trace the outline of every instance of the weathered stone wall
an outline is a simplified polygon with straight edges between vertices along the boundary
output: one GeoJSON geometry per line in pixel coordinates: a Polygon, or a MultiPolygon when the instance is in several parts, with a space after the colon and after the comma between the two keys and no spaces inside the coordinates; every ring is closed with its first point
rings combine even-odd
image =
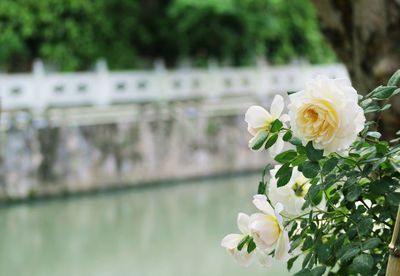
{"type": "Polygon", "coordinates": [[[164,180],[170,180],[257,169],[262,167],[268,159],[267,153],[254,153],[249,150],[247,144],[249,137],[242,117],[248,104],[235,102],[232,106],[200,102],[133,105],[93,110],[87,109],[73,110],[69,109],[50,111],[40,121],[36,116],[25,113],[21,120],[21,113],[8,114],[8,123],[2,126],[0,146],[0,197],[4,200],[8,198],[16,198],[88,191],[110,187],[141,184],[164,180]]]}

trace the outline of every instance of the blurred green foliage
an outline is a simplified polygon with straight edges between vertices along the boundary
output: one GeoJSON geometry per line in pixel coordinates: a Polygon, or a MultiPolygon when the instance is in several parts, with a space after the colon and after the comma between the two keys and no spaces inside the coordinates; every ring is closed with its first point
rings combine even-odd
{"type": "Polygon", "coordinates": [[[122,69],[140,67],[150,67],[155,58],[164,58],[170,67],[185,59],[193,60],[198,65],[203,65],[211,58],[233,65],[243,65],[253,62],[256,56],[266,56],[271,63],[285,63],[296,57],[303,57],[314,63],[328,62],[335,59],[333,53],[326,45],[318,29],[316,16],[312,5],[308,0],[298,1],[271,0],[73,0],[0,0],[0,65],[7,71],[25,71],[30,70],[33,58],[39,57],[61,70],[86,70],[99,58],[105,58],[112,69],[122,69]]]}

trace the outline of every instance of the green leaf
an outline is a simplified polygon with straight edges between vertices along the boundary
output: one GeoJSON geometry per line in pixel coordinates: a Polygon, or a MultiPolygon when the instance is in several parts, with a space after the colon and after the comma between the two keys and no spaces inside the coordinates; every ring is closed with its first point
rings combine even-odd
{"type": "Polygon", "coordinates": [[[307,236],[304,241],[303,243],[302,250],[303,251],[304,251],[312,247],[313,243],[313,240],[311,236],[307,236]]]}
{"type": "Polygon", "coordinates": [[[262,181],[260,181],[258,187],[257,194],[265,194],[266,190],[266,183],[262,181]]]}
{"type": "Polygon", "coordinates": [[[332,254],[331,255],[331,251],[330,246],[323,244],[317,244],[316,249],[317,256],[321,263],[326,263],[329,259],[332,254]]]}
{"type": "Polygon", "coordinates": [[[356,171],[352,171],[348,173],[347,178],[347,179],[344,184],[344,187],[347,189],[354,185],[355,184],[357,180],[358,174],[356,171]],[[355,172],[355,174],[352,173],[355,172]]]}
{"type": "Polygon", "coordinates": [[[388,143],[385,141],[381,141],[375,145],[377,152],[377,153],[384,154],[386,153],[389,147],[388,143]]]}
{"type": "Polygon", "coordinates": [[[302,145],[298,145],[297,144],[296,149],[298,153],[298,154],[302,154],[306,155],[306,150],[304,146],[302,145]]]}
{"type": "Polygon", "coordinates": [[[277,187],[281,187],[287,184],[290,180],[292,175],[293,167],[287,166],[283,166],[280,168],[284,168],[284,169],[280,175],[277,182],[277,187]]]}
{"type": "Polygon", "coordinates": [[[370,173],[371,173],[373,166],[372,164],[366,164],[363,168],[361,173],[362,173],[363,176],[368,176],[369,174],[370,173]]]}
{"type": "Polygon", "coordinates": [[[362,245],[362,250],[368,250],[373,249],[379,246],[381,242],[381,240],[379,238],[375,237],[373,238],[371,238],[365,241],[362,245]]]}
{"type": "Polygon", "coordinates": [[[367,136],[368,136],[378,139],[382,136],[381,135],[379,132],[367,132],[367,136]]]}
{"type": "Polygon", "coordinates": [[[307,219],[303,219],[300,224],[301,229],[302,228],[305,228],[308,224],[308,220],[307,219]]]}
{"type": "Polygon", "coordinates": [[[354,238],[357,234],[357,229],[356,227],[352,227],[346,230],[346,234],[350,240],[353,240],[354,238]]]}
{"type": "Polygon", "coordinates": [[[374,147],[366,147],[362,148],[359,152],[362,157],[362,159],[366,159],[372,156],[376,153],[376,148],[374,147]]]}
{"type": "Polygon", "coordinates": [[[313,276],[313,273],[309,270],[311,269],[306,268],[304,269],[303,269],[300,271],[292,275],[295,276],[313,276]]]}
{"type": "Polygon", "coordinates": [[[299,165],[304,163],[307,159],[307,156],[303,154],[299,155],[291,161],[292,166],[297,167],[295,166],[299,166],[299,165]]]}
{"type": "Polygon", "coordinates": [[[248,241],[251,237],[247,235],[239,242],[239,243],[237,247],[237,250],[241,251],[242,250],[244,246],[248,241]]]}
{"type": "Polygon", "coordinates": [[[361,220],[358,225],[359,233],[360,235],[365,236],[370,234],[372,230],[373,226],[373,222],[371,218],[365,218],[361,220]]]}
{"type": "Polygon", "coordinates": [[[292,132],[291,131],[287,131],[283,136],[283,138],[282,136],[283,141],[289,141],[292,137],[292,132]]]}
{"type": "Polygon", "coordinates": [[[333,250],[334,252],[338,252],[341,247],[342,249],[342,246],[346,238],[346,235],[342,234],[338,237],[334,237],[332,238],[333,240],[333,250]]]}
{"type": "Polygon", "coordinates": [[[332,174],[328,175],[325,179],[325,183],[324,181],[325,187],[323,188],[328,189],[333,185],[335,184],[336,176],[335,174],[332,174]]]}
{"type": "MultiPolygon", "coordinates": [[[[297,230],[298,224],[296,221],[294,221],[290,224],[292,224],[292,226],[288,233],[288,234],[290,237],[294,235],[292,234],[297,230]]],[[[291,244],[295,243],[295,242],[294,240],[291,244]]],[[[301,239],[300,237],[299,239],[301,239]]]]}
{"type": "Polygon", "coordinates": [[[400,160],[393,158],[389,158],[389,160],[391,164],[396,171],[400,173],[400,160]]]}
{"type": "Polygon", "coordinates": [[[345,253],[341,256],[340,260],[344,262],[348,261],[349,260],[355,256],[360,252],[360,248],[357,246],[354,245],[345,251],[345,253]]]}
{"type": "Polygon", "coordinates": [[[349,190],[345,197],[346,197],[346,200],[350,202],[353,202],[358,199],[358,198],[361,194],[361,188],[357,185],[352,185],[349,189],[349,190]]]}
{"type": "Polygon", "coordinates": [[[320,168],[318,162],[307,161],[303,163],[302,170],[303,175],[308,178],[313,178],[317,176],[319,172],[320,168]]]}
{"type": "Polygon", "coordinates": [[[263,131],[265,132],[261,132],[258,136],[257,140],[256,140],[251,148],[253,150],[257,150],[261,148],[267,139],[268,137],[268,132],[263,131]]]}
{"type": "Polygon", "coordinates": [[[275,157],[275,161],[276,161],[282,164],[287,163],[294,159],[297,155],[297,152],[294,150],[287,150],[289,151],[285,151],[279,154],[275,157]]]}
{"type": "Polygon", "coordinates": [[[339,160],[335,157],[332,157],[326,161],[322,167],[322,173],[326,175],[332,171],[336,166],[337,165],[339,160]]]}
{"type": "MultiPolygon", "coordinates": [[[[384,111],[389,109],[391,106],[391,104],[385,104],[380,110],[380,111],[384,111]]],[[[395,93],[397,94],[396,91],[395,93]]]]}
{"type": "Polygon", "coordinates": [[[297,248],[302,242],[303,241],[301,237],[300,237],[296,239],[292,242],[291,241],[290,247],[290,251],[288,252],[293,252],[293,250],[297,248]]]}
{"type": "Polygon", "coordinates": [[[315,184],[311,186],[308,192],[308,195],[311,201],[314,205],[318,205],[321,202],[322,198],[322,186],[317,184],[315,184]]]}
{"type": "Polygon", "coordinates": [[[265,149],[267,149],[271,147],[273,145],[274,145],[278,138],[278,133],[275,133],[271,135],[268,139],[265,145],[265,149]]]}
{"type": "Polygon", "coordinates": [[[387,196],[387,200],[390,205],[398,207],[400,203],[400,193],[398,192],[394,192],[392,193],[388,193],[387,196]]]}
{"type": "Polygon", "coordinates": [[[252,238],[251,237],[248,243],[247,249],[247,253],[251,253],[254,249],[255,251],[256,245],[252,238]]]}
{"type": "Polygon", "coordinates": [[[356,153],[351,153],[351,151],[348,155],[349,157],[356,158],[360,158],[360,154],[356,153]]]}
{"type": "Polygon", "coordinates": [[[287,270],[290,271],[293,266],[294,262],[298,259],[299,256],[295,256],[295,257],[290,258],[287,263],[287,270]]]}
{"type": "MultiPolygon", "coordinates": [[[[302,266],[303,269],[308,266],[313,256],[313,251],[306,251],[308,252],[304,252],[302,266]]],[[[302,251],[304,251],[303,248],[302,251]]]]}
{"type": "Polygon", "coordinates": [[[372,275],[370,274],[369,274],[372,269],[374,265],[374,260],[372,256],[370,255],[365,254],[361,254],[355,258],[354,259],[351,265],[351,270],[352,270],[357,273],[361,273],[363,275],[372,275]]]}
{"type": "Polygon", "coordinates": [[[363,108],[367,107],[368,105],[372,103],[372,99],[368,98],[364,98],[360,103],[360,106],[363,108]]]}
{"type": "Polygon", "coordinates": [[[283,126],[283,123],[278,119],[277,119],[272,123],[270,131],[271,133],[275,133],[279,131],[283,126]]]}
{"type": "Polygon", "coordinates": [[[371,105],[364,109],[364,113],[366,114],[379,111],[380,110],[380,106],[379,106],[375,104],[371,105]]]}
{"type": "Polygon", "coordinates": [[[326,266],[320,266],[313,268],[311,271],[313,276],[321,276],[325,273],[326,269],[326,266]]]}
{"type": "Polygon", "coordinates": [[[278,178],[285,174],[287,170],[289,170],[290,165],[291,164],[287,163],[283,165],[278,169],[278,170],[275,175],[276,178],[278,178]]]}
{"type": "Polygon", "coordinates": [[[266,175],[271,176],[270,171],[273,167],[271,164],[267,164],[264,168],[261,179],[262,179],[263,182],[265,182],[265,179],[266,175]]]}
{"type": "Polygon", "coordinates": [[[290,143],[295,146],[302,145],[302,143],[300,139],[296,137],[292,137],[289,141],[289,143],[290,143]]]}
{"type": "Polygon", "coordinates": [[[380,86],[376,88],[371,92],[371,98],[375,100],[382,100],[390,98],[394,93],[397,88],[396,86],[380,86]]]}
{"type": "Polygon", "coordinates": [[[315,149],[313,146],[312,141],[308,142],[305,148],[306,150],[306,154],[309,159],[309,160],[314,161],[319,161],[323,156],[323,150],[315,149]]]}
{"type": "Polygon", "coordinates": [[[387,84],[389,86],[398,86],[398,85],[400,81],[400,70],[397,70],[390,78],[387,84]]]}
{"type": "Polygon", "coordinates": [[[394,185],[396,185],[396,182],[391,179],[390,177],[383,177],[382,179],[372,182],[369,186],[371,192],[378,195],[383,195],[391,191],[391,187],[394,185]]]}

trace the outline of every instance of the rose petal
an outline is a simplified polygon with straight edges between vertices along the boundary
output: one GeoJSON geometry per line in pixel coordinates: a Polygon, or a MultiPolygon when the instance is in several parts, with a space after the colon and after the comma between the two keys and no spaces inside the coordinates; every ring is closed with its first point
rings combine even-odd
{"type": "Polygon", "coordinates": [[[265,126],[267,122],[272,120],[272,118],[269,112],[262,107],[260,106],[251,106],[247,111],[245,115],[245,120],[251,128],[260,128],[265,126]]]}
{"type": "Polygon", "coordinates": [[[275,214],[274,210],[270,204],[269,204],[265,195],[255,195],[253,198],[253,203],[258,209],[266,214],[273,216],[275,216],[275,214]]]}
{"type": "Polygon", "coordinates": [[[275,256],[276,260],[280,260],[285,261],[288,259],[289,255],[290,244],[288,234],[286,231],[283,231],[278,240],[275,250],[275,256]]]}
{"type": "Polygon", "coordinates": [[[270,112],[273,118],[279,118],[280,117],[284,107],[284,101],[282,96],[280,95],[276,95],[273,100],[271,104],[270,112]]]}
{"type": "Polygon", "coordinates": [[[244,234],[248,234],[250,232],[248,227],[249,223],[249,221],[250,217],[247,214],[241,213],[238,214],[237,223],[238,227],[240,231],[244,234]]]}
{"type": "Polygon", "coordinates": [[[231,250],[236,248],[241,240],[243,239],[243,235],[239,234],[227,234],[229,235],[225,236],[221,242],[221,246],[231,250]]]}

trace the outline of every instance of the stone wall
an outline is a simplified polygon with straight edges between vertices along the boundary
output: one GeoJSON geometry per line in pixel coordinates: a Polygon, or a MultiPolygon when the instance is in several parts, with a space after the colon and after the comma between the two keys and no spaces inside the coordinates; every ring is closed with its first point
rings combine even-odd
{"type": "Polygon", "coordinates": [[[217,174],[252,170],[261,168],[268,160],[267,154],[250,152],[247,145],[249,137],[243,119],[245,110],[253,100],[236,100],[230,104],[227,100],[220,102],[198,102],[160,103],[127,105],[104,108],[57,109],[48,111],[42,118],[28,113],[7,113],[7,125],[3,123],[0,135],[0,196],[1,200],[41,196],[49,196],[130,185],[146,184],[161,181],[206,176],[217,174]]]}

